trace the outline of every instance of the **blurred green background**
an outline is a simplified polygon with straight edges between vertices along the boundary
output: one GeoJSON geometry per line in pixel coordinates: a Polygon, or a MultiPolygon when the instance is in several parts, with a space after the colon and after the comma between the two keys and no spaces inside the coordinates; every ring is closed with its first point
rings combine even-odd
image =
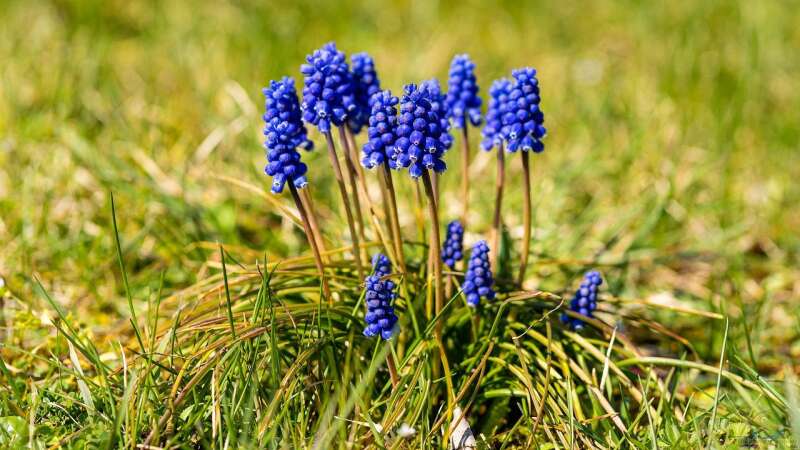
{"type": "MultiPolygon", "coordinates": [[[[404,83],[437,76],[444,83],[452,55],[467,52],[475,60],[483,94],[493,79],[509,75],[511,68],[529,65],[538,68],[548,131],[545,153],[534,158],[536,249],[531,285],[555,289],[565,280],[551,277],[546,258],[573,258],[617,262],[612,287],[616,294],[640,297],[659,293],[766,324],[759,332],[795,346],[772,348],[757,342],[756,352],[777,351],[783,358],[797,354],[800,238],[800,150],[800,5],[797,1],[535,2],[421,1],[377,2],[333,1],[255,2],[5,1],[0,8],[0,271],[11,296],[36,306],[31,277],[38,276],[58,301],[82,311],[110,313],[79,317],[101,332],[126,316],[113,245],[109,193],[114,192],[125,255],[136,292],[157,286],[160,271],[166,271],[168,288],[182,287],[203,276],[206,253],[197,243],[219,241],[281,256],[304,251],[303,240],[262,197],[223,178],[230,177],[264,189],[260,87],[285,74],[296,76],[304,55],[332,39],[347,53],[366,51],[373,55],[384,87],[399,92],[404,83]],[[681,253],[703,254],[705,259],[677,262],[657,259],[681,253]],[[651,262],[626,266],[630,260],[651,262]]],[[[308,154],[312,189],[330,237],[337,238],[341,227],[325,153],[308,154]]],[[[481,152],[474,161],[473,238],[487,230],[493,195],[493,160],[481,152]]],[[[511,160],[506,220],[512,236],[519,236],[519,162],[511,160]]],[[[448,157],[452,168],[443,179],[445,221],[459,211],[456,190],[459,168],[455,154],[448,157]]]]}

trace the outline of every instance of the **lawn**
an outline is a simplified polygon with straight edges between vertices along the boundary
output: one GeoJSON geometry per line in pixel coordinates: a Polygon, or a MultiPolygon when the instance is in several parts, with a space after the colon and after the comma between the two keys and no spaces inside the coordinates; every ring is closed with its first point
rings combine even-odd
{"type": "MultiPolygon", "coordinates": [[[[480,448],[791,448],[800,442],[800,192],[800,6],[794,1],[559,2],[399,1],[193,2],[9,1],[0,10],[0,448],[445,448],[469,426],[480,448]],[[428,247],[432,224],[421,182],[395,172],[405,270],[395,266],[399,330],[390,341],[364,337],[364,280],[355,267],[348,225],[322,133],[308,126],[315,150],[302,153],[323,244],[325,271],[333,295],[328,302],[290,193],[273,194],[265,171],[262,88],[288,74],[302,90],[301,62],[329,40],[349,55],[365,50],[374,58],[382,86],[401,96],[404,84],[437,77],[445,89],[452,56],[467,52],[474,61],[485,113],[490,83],[525,65],[537,68],[547,132],[544,153],[531,155],[533,229],[529,265],[521,284],[516,281],[524,232],[522,167],[517,154],[507,154],[496,298],[471,309],[460,294],[463,266],[445,273],[449,294],[437,308],[428,247]],[[571,330],[558,319],[589,269],[602,273],[598,313],[582,330],[571,330]],[[390,376],[388,361],[397,361],[397,381],[390,376]]],[[[465,247],[492,238],[497,153],[479,150],[480,129],[470,128],[470,186],[465,247]]],[[[444,158],[450,168],[438,176],[440,229],[463,213],[461,130],[452,130],[456,142],[444,158]]],[[[386,250],[377,229],[387,229],[377,172],[364,171],[376,220],[364,204],[365,256],[386,250]]]]}

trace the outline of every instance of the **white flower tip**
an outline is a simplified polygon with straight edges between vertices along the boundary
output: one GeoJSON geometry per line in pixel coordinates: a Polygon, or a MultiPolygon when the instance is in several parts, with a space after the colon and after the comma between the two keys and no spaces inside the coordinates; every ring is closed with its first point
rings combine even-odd
{"type": "Polygon", "coordinates": [[[401,438],[408,438],[412,437],[416,434],[416,430],[412,427],[406,423],[405,422],[401,424],[401,425],[397,431],[397,435],[401,438]]]}

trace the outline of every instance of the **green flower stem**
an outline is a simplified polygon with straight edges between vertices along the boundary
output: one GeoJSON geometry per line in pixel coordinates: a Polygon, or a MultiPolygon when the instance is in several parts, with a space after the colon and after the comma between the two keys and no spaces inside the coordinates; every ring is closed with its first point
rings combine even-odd
{"type": "Polygon", "coordinates": [[[360,241],[356,229],[344,180],[331,132],[324,133],[334,173],[339,189],[348,224],[350,234],[353,245],[353,254],[359,278],[364,280],[365,274],[361,259],[360,250],[360,241]]]}
{"type": "Polygon", "coordinates": [[[522,286],[525,278],[529,257],[530,250],[532,209],[531,204],[531,181],[530,176],[529,151],[521,151],[522,164],[523,170],[524,198],[523,207],[523,227],[524,231],[522,243],[522,250],[519,275],[518,276],[518,285],[522,286]]]}
{"type": "Polygon", "coordinates": [[[324,265],[322,261],[320,252],[315,239],[312,233],[311,227],[306,210],[303,206],[300,196],[293,182],[288,183],[290,191],[300,215],[307,238],[313,252],[315,262],[321,281],[324,296],[325,296],[331,306],[333,300],[328,283],[327,279],[324,272],[324,265]]]}

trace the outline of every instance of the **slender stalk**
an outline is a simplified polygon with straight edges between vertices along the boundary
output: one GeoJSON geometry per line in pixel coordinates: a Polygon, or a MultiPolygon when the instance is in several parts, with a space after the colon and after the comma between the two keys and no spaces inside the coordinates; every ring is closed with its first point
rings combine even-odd
{"type": "Polygon", "coordinates": [[[523,216],[523,226],[524,232],[523,237],[520,270],[518,278],[518,283],[521,287],[524,281],[529,258],[531,234],[531,185],[529,161],[529,151],[521,151],[523,174],[524,191],[523,216]]]}
{"type": "MultiPolygon", "coordinates": [[[[434,271],[435,315],[439,315],[443,307],[444,295],[443,290],[442,269],[438,209],[433,188],[430,177],[427,170],[422,175],[424,187],[428,198],[430,218],[431,218],[431,237],[430,242],[432,253],[432,263],[434,271]]],[[[440,319],[437,323],[437,335],[441,336],[441,329],[444,322],[440,319]]]]}
{"type": "Polygon", "coordinates": [[[504,147],[502,143],[497,150],[497,163],[496,186],[496,194],[495,207],[493,221],[493,242],[491,254],[491,265],[494,270],[498,272],[497,259],[498,261],[501,232],[501,206],[502,202],[505,176],[504,147]]]}
{"type": "Polygon", "coordinates": [[[324,266],[321,258],[320,251],[313,236],[307,212],[303,206],[300,196],[294,184],[291,181],[287,183],[300,215],[307,238],[313,252],[316,266],[320,276],[323,292],[328,301],[329,305],[332,305],[333,301],[327,279],[324,273],[324,266]]]}
{"type": "Polygon", "coordinates": [[[351,148],[346,136],[345,125],[339,126],[339,139],[343,149],[345,163],[347,167],[348,179],[350,186],[353,204],[355,211],[357,229],[361,242],[367,242],[366,238],[359,191],[356,180],[357,176],[357,170],[353,161],[351,148]]]}
{"type": "Polygon", "coordinates": [[[432,184],[433,188],[434,196],[437,206],[439,202],[439,195],[440,191],[439,186],[439,177],[438,173],[434,172],[431,177],[432,184]]]}
{"type": "Polygon", "coordinates": [[[354,134],[349,125],[345,128],[350,149],[352,161],[357,170],[358,177],[363,187],[363,193],[368,203],[371,202],[368,191],[366,187],[366,178],[364,168],[360,163],[358,148],[354,134]]]}
{"type": "Polygon", "coordinates": [[[382,166],[384,180],[388,194],[389,209],[390,215],[389,220],[392,234],[392,238],[394,245],[396,254],[399,261],[399,265],[404,272],[406,271],[402,244],[403,243],[400,228],[397,204],[396,195],[391,172],[388,164],[384,163],[382,166]]]}
{"type": "MultiPolygon", "coordinates": [[[[369,213],[373,229],[379,240],[380,240],[392,262],[396,264],[397,258],[393,249],[388,244],[386,235],[383,231],[373,202],[369,194],[365,173],[362,166],[359,162],[358,152],[354,135],[349,126],[345,126],[345,130],[348,144],[348,150],[351,160],[352,166],[355,167],[359,183],[359,188],[358,192],[366,204],[366,207],[369,213]]],[[[384,197],[383,208],[384,206],[384,216],[388,219],[389,215],[388,210],[388,205],[384,197]]],[[[385,188],[381,180],[380,187],[385,197],[385,188]]]]}
{"type": "Polygon", "coordinates": [[[360,255],[360,244],[359,237],[356,230],[346,188],[344,182],[342,171],[338,159],[332,136],[330,132],[326,132],[325,135],[331,161],[341,196],[348,224],[350,234],[353,244],[353,253],[359,278],[364,280],[364,271],[360,255]]]}
{"type": "Polygon", "coordinates": [[[310,225],[312,233],[323,260],[323,262],[327,262],[325,255],[326,250],[323,237],[318,223],[308,187],[299,192],[302,203],[305,210],[308,215],[310,225]]]}
{"type": "Polygon", "coordinates": [[[395,389],[399,383],[399,378],[394,357],[392,351],[389,351],[386,356],[387,365],[390,375],[392,386],[395,389]]]}
{"type": "Polygon", "coordinates": [[[469,170],[470,154],[468,138],[468,129],[466,119],[462,131],[462,167],[461,174],[462,172],[461,189],[462,193],[461,197],[462,203],[462,212],[461,221],[462,225],[466,230],[467,224],[469,197],[469,170]]]}

